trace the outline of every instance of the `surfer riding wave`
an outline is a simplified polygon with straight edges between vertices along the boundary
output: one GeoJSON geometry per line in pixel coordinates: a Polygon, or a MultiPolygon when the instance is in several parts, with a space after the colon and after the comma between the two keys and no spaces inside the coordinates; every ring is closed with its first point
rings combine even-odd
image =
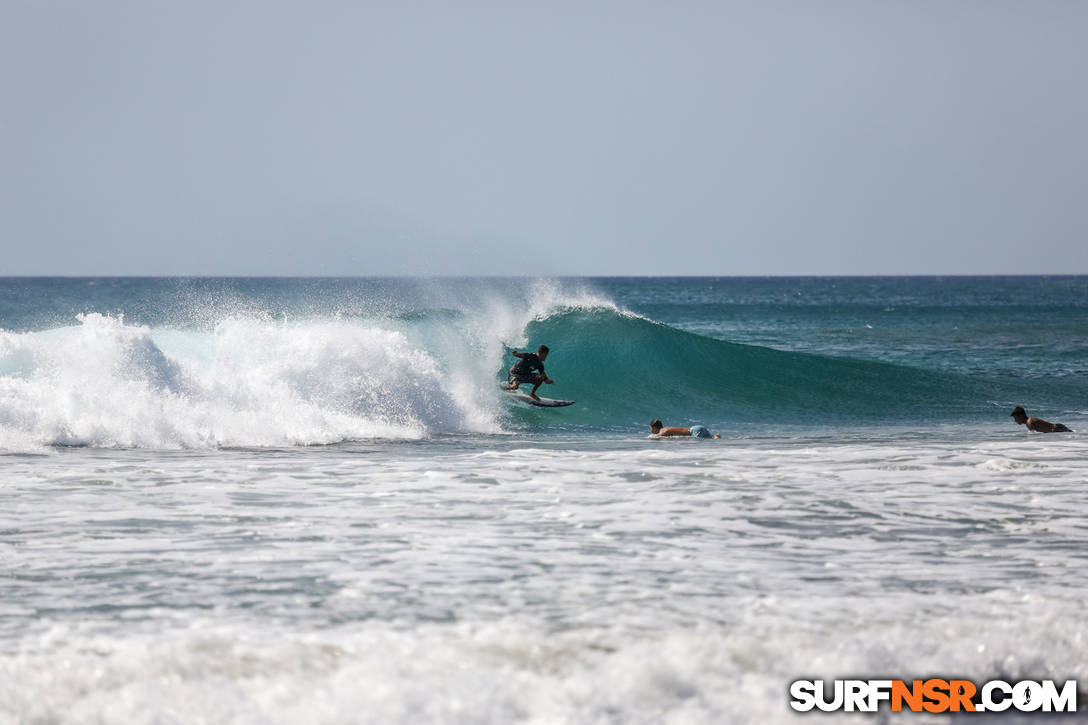
{"type": "Polygon", "coordinates": [[[554,384],[554,380],[547,377],[543,364],[549,354],[549,347],[540,344],[536,353],[511,351],[513,355],[519,359],[509,370],[509,381],[501,387],[506,390],[516,390],[523,384],[534,384],[529,396],[536,400],[540,400],[537,391],[542,383],[554,384]]]}

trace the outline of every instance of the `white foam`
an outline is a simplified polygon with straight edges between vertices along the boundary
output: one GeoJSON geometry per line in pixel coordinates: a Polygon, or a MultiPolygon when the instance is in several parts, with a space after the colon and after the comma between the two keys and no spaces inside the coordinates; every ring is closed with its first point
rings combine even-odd
{"type": "Polygon", "coordinates": [[[441,432],[497,430],[494,411],[472,386],[473,373],[443,371],[429,351],[412,346],[403,332],[341,321],[290,324],[241,319],[223,320],[212,332],[161,330],[125,324],[123,318],[92,314],[81,316],[78,327],[35,333],[0,333],[0,364],[7,374],[0,376],[0,450],[25,450],[44,445],[85,445],[101,447],[187,448],[324,444],[346,440],[376,438],[417,438],[441,432]]]}
{"type": "Polygon", "coordinates": [[[327,444],[346,440],[419,438],[446,432],[500,432],[505,412],[495,386],[495,372],[509,363],[503,347],[527,345],[527,324],[563,311],[602,309],[631,315],[588,289],[557,281],[535,280],[512,295],[481,288],[472,294],[432,284],[421,290],[428,310],[454,309],[461,317],[405,320],[386,316],[364,320],[341,317],[281,322],[226,300],[190,316],[202,322],[197,328],[154,328],[126,323],[124,317],[92,313],[79,316],[78,326],[28,333],[0,332],[0,451],[37,451],[55,445],[107,447],[190,448],[327,444]]]}
{"type": "Polygon", "coordinates": [[[544,623],[509,617],[497,621],[405,626],[378,623],[313,629],[278,623],[199,618],[183,623],[129,624],[126,634],[94,623],[57,625],[23,641],[19,650],[0,652],[0,713],[17,721],[131,723],[179,722],[324,724],[363,720],[393,725],[419,723],[683,722],[692,724],[802,722],[811,717],[788,710],[788,682],[803,678],[970,676],[973,680],[1039,678],[1084,679],[1088,674],[1079,646],[1088,632],[1075,606],[1031,595],[998,595],[942,600],[941,610],[931,610],[924,596],[885,600],[864,619],[843,615],[836,601],[754,598],[732,600],[717,625],[704,622],[687,628],[552,630],[544,623]]]}
{"type": "Polygon", "coordinates": [[[972,679],[1088,679],[1086,596],[1076,570],[1083,529],[1084,441],[1070,438],[929,430],[841,443],[826,437],[754,441],[740,438],[672,445],[643,439],[503,444],[345,446],[280,455],[255,450],[173,455],[144,451],[84,451],[10,461],[0,472],[0,556],[13,573],[0,607],[0,721],[26,722],[437,723],[759,723],[810,720],[788,710],[788,682],[802,678],[963,676],[972,679]],[[992,460],[1033,462],[1039,466],[990,468],[992,460]]]}

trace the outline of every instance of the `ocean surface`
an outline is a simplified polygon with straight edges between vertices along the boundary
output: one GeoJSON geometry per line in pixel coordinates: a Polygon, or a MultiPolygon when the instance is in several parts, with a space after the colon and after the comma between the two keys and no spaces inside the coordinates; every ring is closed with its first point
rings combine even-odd
{"type": "Polygon", "coordinates": [[[1088,690],[1088,277],[428,279],[278,279],[0,278],[0,723],[747,723],[863,721],[862,716],[794,715],[787,702],[792,680],[849,678],[1077,679],[1088,690]],[[568,408],[540,409],[520,404],[498,389],[516,350],[544,343],[551,348],[542,395],[579,401],[568,408]],[[1013,406],[1074,429],[1072,434],[1032,434],[1008,417],[1013,406]],[[707,425],[722,439],[652,438],[651,418],[672,426],[707,425]]]}

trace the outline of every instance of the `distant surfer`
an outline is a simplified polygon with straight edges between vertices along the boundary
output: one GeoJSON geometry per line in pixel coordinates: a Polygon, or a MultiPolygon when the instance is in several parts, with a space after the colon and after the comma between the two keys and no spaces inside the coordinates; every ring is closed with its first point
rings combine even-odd
{"type": "Polygon", "coordinates": [[[542,383],[554,384],[554,380],[547,378],[543,364],[549,354],[549,347],[540,344],[536,353],[511,351],[513,355],[519,359],[509,370],[509,381],[500,387],[506,390],[516,390],[523,384],[534,384],[529,396],[536,400],[540,400],[536,393],[542,383]]]}
{"type": "Polygon", "coordinates": [[[1023,407],[1018,406],[1012,411],[1011,416],[1018,425],[1026,425],[1029,430],[1036,432],[1073,432],[1069,428],[1062,424],[1058,423],[1053,423],[1034,417],[1029,417],[1023,407]]]}
{"type": "Polygon", "coordinates": [[[704,426],[700,425],[696,425],[689,428],[679,427],[664,427],[661,419],[654,419],[650,424],[650,430],[652,434],[663,437],[672,436],[688,436],[700,438],[721,438],[721,434],[713,434],[704,426]]]}

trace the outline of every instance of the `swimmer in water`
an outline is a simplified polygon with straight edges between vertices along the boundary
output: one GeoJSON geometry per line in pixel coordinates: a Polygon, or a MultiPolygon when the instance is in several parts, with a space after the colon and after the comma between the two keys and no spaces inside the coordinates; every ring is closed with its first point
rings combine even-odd
{"type": "Polygon", "coordinates": [[[1036,432],[1073,432],[1069,428],[1062,424],[1058,423],[1053,423],[1034,417],[1028,417],[1023,407],[1017,406],[1011,414],[1017,424],[1022,425],[1026,425],[1029,430],[1036,432]]]}
{"type": "Polygon", "coordinates": [[[679,427],[664,427],[661,419],[654,419],[650,424],[650,429],[652,434],[662,437],[683,436],[688,436],[700,438],[721,438],[721,434],[713,434],[704,426],[700,425],[696,425],[689,428],[679,427]]]}

